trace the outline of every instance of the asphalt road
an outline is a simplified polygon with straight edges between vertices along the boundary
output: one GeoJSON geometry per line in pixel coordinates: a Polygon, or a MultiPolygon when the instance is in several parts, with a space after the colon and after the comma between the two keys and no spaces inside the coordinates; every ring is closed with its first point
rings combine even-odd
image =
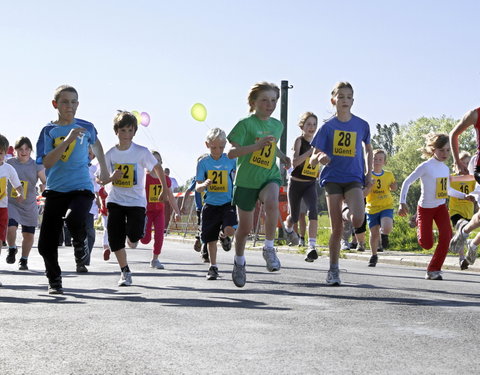
{"type": "Polygon", "coordinates": [[[42,260],[34,248],[32,252],[29,271],[16,271],[17,266],[5,264],[5,249],[0,258],[0,333],[0,374],[315,374],[386,374],[473,374],[480,370],[480,364],[476,357],[480,322],[480,274],[472,272],[445,271],[443,281],[424,280],[425,269],[400,265],[378,264],[376,268],[368,268],[365,261],[341,259],[343,286],[331,288],[324,283],[329,259],[322,257],[314,263],[306,263],[298,254],[279,254],[283,266],[281,272],[269,273],[259,251],[247,251],[247,285],[243,288],[236,288],[231,280],[233,252],[219,252],[220,280],[206,281],[207,265],[201,263],[191,244],[166,240],[161,258],[166,270],[154,270],[149,267],[150,251],[148,245],[128,251],[134,286],[118,287],[119,270],[115,261],[103,262],[101,247],[95,247],[89,274],[75,274],[72,248],[61,248],[65,294],[60,296],[48,295],[42,260]]]}

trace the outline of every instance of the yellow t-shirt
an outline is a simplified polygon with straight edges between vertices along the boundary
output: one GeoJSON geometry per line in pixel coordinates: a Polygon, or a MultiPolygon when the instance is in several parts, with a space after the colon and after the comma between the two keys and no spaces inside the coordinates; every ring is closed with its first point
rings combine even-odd
{"type": "MultiPolygon", "coordinates": [[[[464,199],[459,199],[454,197],[450,197],[448,207],[449,205],[449,213],[451,217],[457,214],[461,215],[464,218],[470,220],[474,213],[474,203],[464,199]]],[[[466,180],[464,178],[457,180],[455,175],[450,175],[450,186],[454,189],[462,192],[468,194],[472,192],[475,188],[475,181],[472,176],[472,180],[466,180]]]]}
{"type": "Polygon", "coordinates": [[[381,175],[376,175],[373,171],[371,175],[374,182],[372,188],[366,198],[366,212],[369,214],[374,214],[382,211],[386,209],[393,209],[393,198],[390,189],[390,185],[395,182],[395,178],[392,172],[388,171],[382,171],[381,175]]]}

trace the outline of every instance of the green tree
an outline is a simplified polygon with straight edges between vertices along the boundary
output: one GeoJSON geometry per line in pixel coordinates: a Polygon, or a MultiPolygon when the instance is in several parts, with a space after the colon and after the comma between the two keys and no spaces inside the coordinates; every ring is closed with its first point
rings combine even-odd
{"type": "Polygon", "coordinates": [[[397,152],[397,148],[394,144],[393,139],[400,133],[400,128],[398,123],[392,123],[389,125],[385,125],[387,124],[382,125],[377,123],[376,128],[376,134],[372,138],[372,147],[375,149],[382,149],[386,151],[388,155],[393,155],[397,152]]]}

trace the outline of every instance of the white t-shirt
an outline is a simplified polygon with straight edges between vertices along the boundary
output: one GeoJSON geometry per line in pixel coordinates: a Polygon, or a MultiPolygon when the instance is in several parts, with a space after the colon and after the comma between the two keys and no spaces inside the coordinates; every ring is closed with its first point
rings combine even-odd
{"type": "Polygon", "coordinates": [[[420,178],[421,182],[421,195],[418,202],[418,206],[425,208],[434,208],[446,203],[446,195],[456,197],[454,198],[464,199],[466,194],[451,188],[449,180],[449,168],[443,163],[432,157],[432,158],[421,164],[405,179],[402,185],[400,195],[400,203],[406,203],[406,199],[410,185],[418,179],[420,178]]]}
{"type": "Polygon", "coordinates": [[[13,166],[5,162],[0,166],[0,207],[3,208],[8,207],[8,196],[7,191],[8,193],[7,186],[9,180],[13,188],[19,187],[21,184],[17,173],[13,166]]]}
{"type": "Polygon", "coordinates": [[[123,206],[138,207],[146,207],[145,178],[145,170],[152,171],[155,166],[158,162],[149,150],[142,146],[132,143],[128,150],[120,150],[116,147],[111,148],[105,155],[107,166],[110,174],[115,169],[121,169],[124,175],[117,182],[113,183],[106,201],[108,203],[115,203],[123,206]]]}

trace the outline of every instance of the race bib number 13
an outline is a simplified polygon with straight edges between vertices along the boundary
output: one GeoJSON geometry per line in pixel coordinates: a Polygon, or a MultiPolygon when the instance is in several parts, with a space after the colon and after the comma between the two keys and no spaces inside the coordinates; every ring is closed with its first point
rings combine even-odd
{"type": "Polygon", "coordinates": [[[250,163],[257,166],[267,169],[271,169],[272,168],[275,155],[275,148],[276,144],[270,143],[262,148],[252,153],[252,155],[250,159],[250,163]]]}
{"type": "Polygon", "coordinates": [[[352,132],[340,130],[334,130],[333,151],[333,155],[351,157],[355,157],[356,145],[356,138],[357,134],[356,132],[352,132]]]}
{"type": "Polygon", "coordinates": [[[228,192],[228,181],[227,170],[208,170],[207,174],[207,178],[211,180],[211,184],[208,187],[208,191],[211,192],[228,192]]]}
{"type": "Polygon", "coordinates": [[[135,165],[133,164],[115,164],[113,169],[118,169],[122,171],[123,173],[122,177],[113,183],[113,185],[118,187],[125,188],[130,188],[134,186],[134,179],[135,165]]]}
{"type": "Polygon", "coordinates": [[[448,194],[447,193],[447,177],[436,178],[436,198],[439,199],[443,199],[447,198],[448,194]]]}

